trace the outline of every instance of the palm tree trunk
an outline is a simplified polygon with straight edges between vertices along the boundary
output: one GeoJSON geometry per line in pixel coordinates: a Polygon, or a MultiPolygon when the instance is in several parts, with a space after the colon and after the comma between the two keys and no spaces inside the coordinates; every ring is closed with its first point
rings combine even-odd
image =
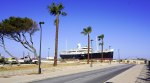
{"type": "Polygon", "coordinates": [[[88,65],[89,63],[89,57],[90,59],[89,55],[89,51],[90,47],[89,49],[90,45],[90,35],[88,33],[88,53],[87,60],[88,58],[87,63],[88,65]]]}
{"type": "Polygon", "coordinates": [[[101,53],[102,51],[102,57],[101,55],[102,59],[102,63],[103,61],[103,38],[102,40],[102,49],[101,53]]]}
{"type": "Polygon", "coordinates": [[[59,13],[56,17],[56,28],[55,41],[55,51],[54,62],[53,66],[57,66],[57,59],[58,47],[58,37],[59,25],[59,13]]]}

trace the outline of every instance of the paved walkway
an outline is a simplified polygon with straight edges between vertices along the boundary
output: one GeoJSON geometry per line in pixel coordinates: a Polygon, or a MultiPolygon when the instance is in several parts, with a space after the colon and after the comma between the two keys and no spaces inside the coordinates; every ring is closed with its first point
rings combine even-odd
{"type": "Polygon", "coordinates": [[[106,83],[144,83],[142,82],[136,82],[137,78],[139,77],[141,72],[143,69],[145,65],[143,64],[139,65],[137,65],[120,74],[107,81],[106,83]]]}

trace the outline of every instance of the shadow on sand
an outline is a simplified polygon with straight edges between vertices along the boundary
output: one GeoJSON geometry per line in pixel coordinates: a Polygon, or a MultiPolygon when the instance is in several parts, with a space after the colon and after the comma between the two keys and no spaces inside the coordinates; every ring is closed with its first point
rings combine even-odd
{"type": "Polygon", "coordinates": [[[150,83],[150,65],[147,65],[145,69],[142,70],[141,74],[137,79],[137,80],[144,81],[146,82],[144,83],[150,83]]]}

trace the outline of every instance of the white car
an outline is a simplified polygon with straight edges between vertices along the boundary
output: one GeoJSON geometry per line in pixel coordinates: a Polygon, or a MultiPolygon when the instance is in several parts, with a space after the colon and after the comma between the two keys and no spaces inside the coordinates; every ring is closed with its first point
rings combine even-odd
{"type": "Polygon", "coordinates": [[[33,64],[38,64],[38,59],[33,58],[32,61],[33,64]]]}

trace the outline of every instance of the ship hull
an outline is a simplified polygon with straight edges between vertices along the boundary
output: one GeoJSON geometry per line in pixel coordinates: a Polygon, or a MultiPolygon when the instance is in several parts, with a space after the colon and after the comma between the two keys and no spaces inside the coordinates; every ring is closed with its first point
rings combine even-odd
{"type": "MultiPolygon", "coordinates": [[[[103,53],[103,57],[102,59],[102,54],[100,53],[90,53],[90,60],[91,58],[94,59],[98,59],[111,60],[113,59],[113,52],[105,52],[103,53]]],[[[87,59],[88,54],[60,54],[60,57],[63,59],[87,59]]]]}

